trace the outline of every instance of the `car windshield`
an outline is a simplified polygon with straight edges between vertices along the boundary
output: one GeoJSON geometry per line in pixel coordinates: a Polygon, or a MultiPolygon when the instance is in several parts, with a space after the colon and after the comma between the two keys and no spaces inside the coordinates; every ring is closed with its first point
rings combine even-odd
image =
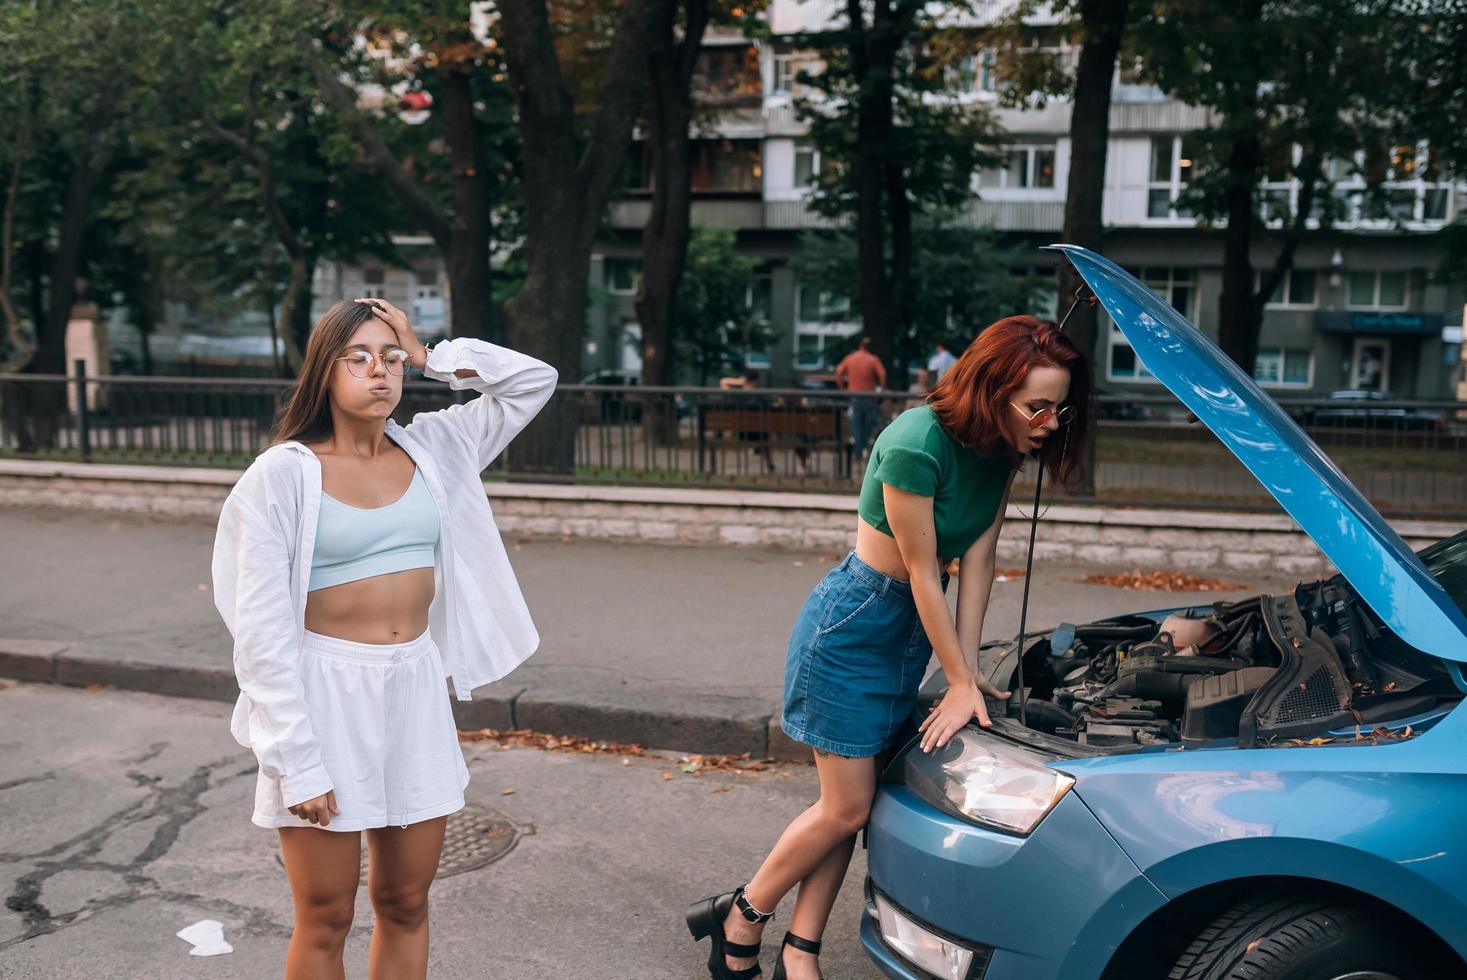
{"type": "Polygon", "coordinates": [[[1453,537],[1438,543],[1421,552],[1420,556],[1431,573],[1461,610],[1467,615],[1467,531],[1463,531],[1453,537]]]}

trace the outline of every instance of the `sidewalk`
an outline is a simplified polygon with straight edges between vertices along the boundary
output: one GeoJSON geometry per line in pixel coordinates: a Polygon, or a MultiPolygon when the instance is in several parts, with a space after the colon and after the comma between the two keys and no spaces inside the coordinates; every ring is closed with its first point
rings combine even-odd
{"type": "MultiPolygon", "coordinates": [[[[777,731],[787,633],[809,590],[841,554],[714,546],[694,547],[523,538],[508,534],[512,561],[542,636],[541,650],[506,679],[479,690],[471,704],[456,704],[461,728],[518,727],[699,752],[779,754],[795,750],[777,731]]],[[[228,636],[213,607],[208,583],[213,534],[210,524],[52,509],[0,508],[0,533],[6,570],[0,589],[0,676],[84,685],[94,684],[229,701],[235,694],[228,636]]],[[[1211,601],[1292,585],[1292,577],[1261,573],[1219,572],[1215,577],[1249,584],[1242,593],[1159,593],[1086,585],[1076,580],[1093,569],[1065,562],[1038,562],[1029,611],[1030,628],[1124,612],[1211,601]]],[[[994,638],[1017,632],[1022,578],[995,584],[985,637],[994,638]]]]}

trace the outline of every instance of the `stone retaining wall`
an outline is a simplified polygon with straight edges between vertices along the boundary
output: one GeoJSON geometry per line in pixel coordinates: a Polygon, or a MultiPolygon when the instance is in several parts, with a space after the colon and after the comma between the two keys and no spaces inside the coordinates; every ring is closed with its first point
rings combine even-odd
{"type": "MultiPolygon", "coordinates": [[[[505,535],[550,536],[691,545],[769,546],[795,549],[843,551],[854,543],[855,496],[717,490],[578,486],[492,483],[485,486],[505,535]]],[[[1248,571],[1271,570],[1302,577],[1331,572],[1332,567],[1288,516],[1271,514],[1056,505],[1044,509],[1035,550],[1036,559],[1108,566],[1248,571]]],[[[0,460],[0,505],[70,507],[212,520],[238,475],[236,471],[0,460]]],[[[998,550],[1002,561],[1022,561],[1028,544],[1027,508],[1010,507],[998,550]]],[[[1455,525],[1411,521],[1394,525],[1415,549],[1456,532],[1455,525]]]]}

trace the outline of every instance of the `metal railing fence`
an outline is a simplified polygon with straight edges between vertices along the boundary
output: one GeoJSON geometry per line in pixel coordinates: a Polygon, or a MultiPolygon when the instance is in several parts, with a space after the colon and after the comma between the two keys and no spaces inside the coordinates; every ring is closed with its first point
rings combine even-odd
{"type": "MultiPolygon", "coordinates": [[[[562,385],[539,419],[491,466],[490,477],[631,485],[695,486],[794,491],[854,492],[865,471],[854,437],[875,433],[900,412],[921,402],[920,394],[851,392],[806,388],[733,390],[602,385],[562,385]]],[[[0,455],[173,465],[244,466],[269,443],[272,419],[291,382],[273,379],[202,379],[120,376],[0,375],[0,455]]],[[[1295,398],[1279,402],[1371,501],[1392,517],[1467,518],[1467,403],[1295,398]]],[[[1126,505],[1276,507],[1249,473],[1171,395],[1104,395],[1098,400],[1096,498],[1126,505]]],[[[473,396],[436,384],[410,380],[394,415],[401,421],[473,396]]]]}

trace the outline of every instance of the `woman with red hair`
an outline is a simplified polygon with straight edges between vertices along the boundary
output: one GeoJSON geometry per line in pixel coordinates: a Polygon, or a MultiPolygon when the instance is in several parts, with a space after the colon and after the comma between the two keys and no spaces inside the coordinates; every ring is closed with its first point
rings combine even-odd
{"type": "Polygon", "coordinates": [[[994,573],[997,542],[1013,478],[1026,456],[1035,459],[1063,484],[1072,480],[1089,435],[1092,379],[1079,348],[1053,322],[1012,315],[984,329],[943,376],[925,404],[902,413],[877,437],[860,491],[856,547],[810,594],[793,629],[787,658],[782,728],[790,737],[812,747],[820,781],[820,799],[792,822],[746,886],[693,905],[686,918],[695,939],[711,936],[710,975],[718,980],[740,980],[758,975],[759,936],[779,901],[798,884],[795,907],[773,977],[819,978],[819,941],[847,868],[856,836],[867,820],[877,778],[876,757],[889,748],[915,704],[918,686],[934,652],[948,680],[948,693],[920,726],[922,751],[943,747],[968,722],[991,725],[985,697],[1007,699],[984,677],[976,664],[994,573]],[[952,558],[962,558],[955,619],[946,602],[947,568],[952,558]]]}

